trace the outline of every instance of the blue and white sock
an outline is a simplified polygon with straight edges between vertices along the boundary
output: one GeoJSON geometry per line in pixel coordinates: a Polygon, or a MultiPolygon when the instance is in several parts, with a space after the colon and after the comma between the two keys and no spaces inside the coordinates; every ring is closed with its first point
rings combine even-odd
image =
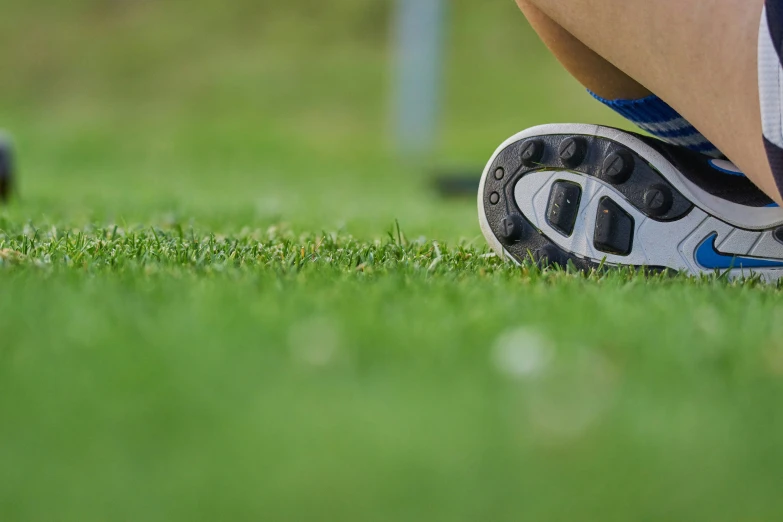
{"type": "Polygon", "coordinates": [[[721,158],[725,156],[681,115],[661,99],[654,95],[635,100],[628,100],[624,99],[610,100],[601,97],[592,92],[588,91],[595,98],[638,126],[645,131],[668,143],[686,148],[716,158],[721,158]]]}

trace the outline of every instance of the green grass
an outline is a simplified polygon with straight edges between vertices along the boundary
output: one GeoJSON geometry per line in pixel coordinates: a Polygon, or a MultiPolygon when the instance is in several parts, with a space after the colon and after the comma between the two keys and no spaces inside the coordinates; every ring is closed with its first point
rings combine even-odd
{"type": "Polygon", "coordinates": [[[22,175],[18,200],[0,212],[0,521],[372,520],[691,521],[777,520],[781,517],[783,350],[783,287],[712,277],[696,279],[620,271],[589,274],[506,265],[489,255],[480,236],[473,201],[440,201],[429,188],[430,167],[480,167],[499,141],[523,127],[549,121],[616,121],[558,69],[508,1],[452,1],[443,130],[438,150],[421,164],[402,163],[392,152],[388,130],[388,1],[252,2],[74,0],[70,2],[9,0],[0,21],[0,124],[16,136],[22,175]]]}

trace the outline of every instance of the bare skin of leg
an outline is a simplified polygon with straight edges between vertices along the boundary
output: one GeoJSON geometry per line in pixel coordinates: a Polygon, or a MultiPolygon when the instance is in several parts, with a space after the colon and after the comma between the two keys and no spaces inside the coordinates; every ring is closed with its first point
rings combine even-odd
{"type": "Polygon", "coordinates": [[[567,70],[583,85],[600,96],[609,99],[638,99],[649,96],[651,92],[596,53],[555,22],[536,7],[528,0],[516,0],[531,25],[548,48],[567,70]]]}
{"type": "Polygon", "coordinates": [[[547,45],[573,75],[594,92],[609,98],[636,98],[653,92],[679,112],[746,173],[751,180],[778,203],[783,204],[771,172],[763,145],[758,86],[757,57],[758,34],[764,0],[516,0],[547,45]]]}

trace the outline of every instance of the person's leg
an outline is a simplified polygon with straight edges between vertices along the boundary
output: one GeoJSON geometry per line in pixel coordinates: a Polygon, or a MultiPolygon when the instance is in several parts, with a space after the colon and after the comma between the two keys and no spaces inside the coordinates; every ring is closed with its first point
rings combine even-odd
{"type": "MultiPolygon", "coordinates": [[[[758,86],[758,36],[764,0],[594,0],[517,0],[533,19],[543,14],[564,30],[559,35],[566,42],[576,39],[636,82],[662,98],[696,127],[733,161],[761,188],[779,203],[783,201],[771,171],[763,142],[758,86]],[[539,14],[530,10],[531,6],[539,9],[539,14]]],[[[561,53],[561,60],[586,83],[591,80],[574,58],[572,63],[561,53]]],[[[548,44],[557,51],[556,37],[548,44]]],[[[623,88],[633,88],[633,84],[623,84],[623,88]]],[[[592,55],[582,49],[583,57],[592,55]]]]}
{"type": "Polygon", "coordinates": [[[589,48],[543,13],[528,0],[516,0],[531,25],[555,56],[573,76],[587,88],[593,96],[644,130],[669,143],[680,146],[717,158],[723,157],[722,153],[689,122],[662,100],[636,81],[589,48]]]}
{"type": "Polygon", "coordinates": [[[606,99],[640,99],[652,95],[650,91],[593,51],[546,15],[528,0],[516,0],[530,24],[544,43],[571,75],[592,92],[606,99]]]}

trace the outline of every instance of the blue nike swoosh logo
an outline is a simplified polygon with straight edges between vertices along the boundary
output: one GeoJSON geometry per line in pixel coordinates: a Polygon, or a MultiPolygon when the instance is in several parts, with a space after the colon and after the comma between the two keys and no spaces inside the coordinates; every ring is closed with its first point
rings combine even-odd
{"type": "Polygon", "coordinates": [[[709,269],[720,269],[725,270],[732,269],[773,268],[783,267],[783,261],[758,258],[752,258],[721,253],[717,249],[715,245],[718,234],[714,233],[703,241],[696,250],[695,255],[695,259],[698,264],[704,268],[709,269]]]}

